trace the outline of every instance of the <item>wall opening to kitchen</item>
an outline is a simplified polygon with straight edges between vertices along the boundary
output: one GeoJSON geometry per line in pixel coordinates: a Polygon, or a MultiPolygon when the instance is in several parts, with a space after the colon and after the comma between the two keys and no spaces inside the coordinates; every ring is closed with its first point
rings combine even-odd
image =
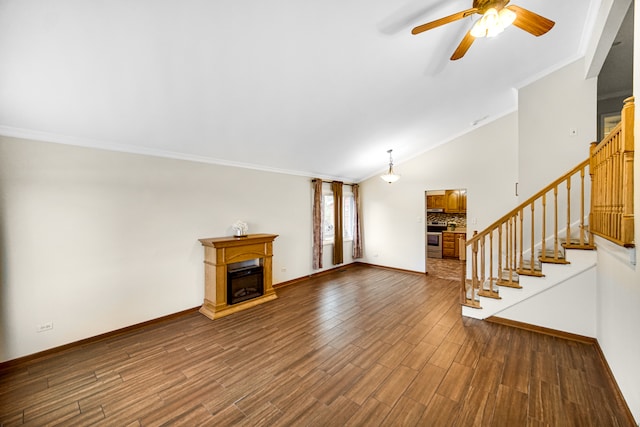
{"type": "Polygon", "coordinates": [[[428,272],[446,265],[457,267],[458,263],[445,261],[465,261],[464,242],[460,238],[466,239],[467,213],[467,189],[445,189],[443,190],[431,190],[425,191],[425,255],[426,271],[428,272]]]}

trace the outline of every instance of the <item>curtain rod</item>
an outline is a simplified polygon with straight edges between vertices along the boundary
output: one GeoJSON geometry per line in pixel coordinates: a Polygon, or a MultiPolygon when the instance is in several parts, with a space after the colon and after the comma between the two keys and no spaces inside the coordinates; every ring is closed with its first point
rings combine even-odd
{"type": "MultiPolygon", "coordinates": [[[[358,184],[353,183],[343,182],[343,185],[347,185],[351,186],[356,185],[358,184]]],[[[336,181],[332,181],[320,179],[321,182],[326,183],[332,183],[336,181]]],[[[312,183],[317,181],[319,179],[312,179],[311,181],[312,183]]]]}

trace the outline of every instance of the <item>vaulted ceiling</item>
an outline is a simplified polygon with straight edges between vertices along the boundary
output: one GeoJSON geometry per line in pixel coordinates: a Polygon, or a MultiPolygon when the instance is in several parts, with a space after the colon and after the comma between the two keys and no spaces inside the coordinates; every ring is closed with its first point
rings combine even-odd
{"type": "Polygon", "coordinates": [[[478,15],[414,36],[411,27],[471,7],[472,0],[271,0],[0,0],[0,133],[49,141],[120,150],[357,181],[383,170],[391,148],[397,164],[518,108],[515,89],[583,55],[600,0],[512,0],[516,4],[556,21],[556,26],[539,39],[513,26],[494,39],[477,39],[465,57],[455,62],[447,59],[478,15]]]}

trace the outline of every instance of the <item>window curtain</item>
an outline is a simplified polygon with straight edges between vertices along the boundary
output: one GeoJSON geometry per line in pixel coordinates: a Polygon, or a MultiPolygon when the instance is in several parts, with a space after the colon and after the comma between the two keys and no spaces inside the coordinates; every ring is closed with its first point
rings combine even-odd
{"type": "Polygon", "coordinates": [[[354,259],[363,258],[362,240],[361,229],[360,210],[359,191],[359,187],[356,183],[352,187],[353,196],[354,200],[354,221],[353,242],[353,246],[352,255],[354,259]]]}
{"type": "Polygon", "coordinates": [[[312,211],[313,219],[313,269],[317,270],[322,268],[323,248],[322,223],[322,179],[312,179],[313,197],[313,213],[312,211]]]}
{"type": "Polygon", "coordinates": [[[332,181],[332,189],[334,201],[334,235],[333,258],[333,264],[336,265],[344,263],[343,256],[343,183],[339,181],[332,181]]]}

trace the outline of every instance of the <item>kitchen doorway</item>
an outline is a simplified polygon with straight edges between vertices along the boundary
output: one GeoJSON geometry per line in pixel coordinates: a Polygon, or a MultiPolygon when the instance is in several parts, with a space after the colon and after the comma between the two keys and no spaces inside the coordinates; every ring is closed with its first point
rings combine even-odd
{"type": "Polygon", "coordinates": [[[425,263],[427,273],[439,277],[456,280],[460,278],[466,257],[464,241],[466,241],[467,215],[467,189],[456,189],[432,190],[425,191],[425,263]]]}

